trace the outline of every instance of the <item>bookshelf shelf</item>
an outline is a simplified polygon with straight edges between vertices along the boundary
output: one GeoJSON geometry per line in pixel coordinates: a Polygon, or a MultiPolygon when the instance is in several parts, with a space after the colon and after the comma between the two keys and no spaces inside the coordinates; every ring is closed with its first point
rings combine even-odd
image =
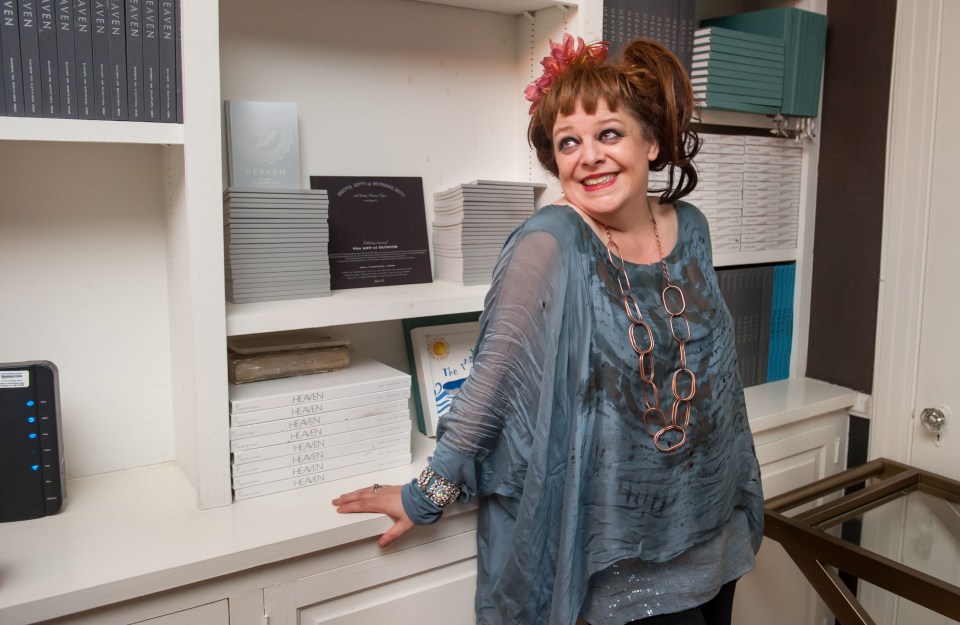
{"type": "Polygon", "coordinates": [[[480,311],[489,285],[465,286],[439,280],[432,283],[336,291],[331,297],[243,304],[227,304],[227,335],[235,335],[313,327],[321,323],[326,326],[384,321],[414,317],[480,311]]]}
{"type": "Polygon", "coordinates": [[[463,8],[467,8],[515,15],[519,15],[525,12],[531,12],[552,7],[577,7],[580,0],[419,0],[423,2],[463,8]]]}
{"type": "MultiPolygon", "coordinates": [[[[322,325],[327,326],[395,320],[412,317],[481,311],[489,285],[464,286],[437,279],[434,283],[336,291],[330,297],[226,305],[228,336],[314,327],[322,320],[322,325]]],[[[796,249],[766,251],[716,254],[714,260],[717,267],[796,261],[796,249]]]]}
{"type": "Polygon", "coordinates": [[[781,249],[779,250],[771,250],[747,252],[740,252],[718,253],[714,254],[714,267],[725,267],[741,265],[750,265],[772,263],[793,262],[797,260],[797,249],[781,249]]]}
{"type": "Polygon", "coordinates": [[[184,141],[184,125],[159,123],[58,119],[0,117],[0,140],[27,141],[46,141],[135,144],[183,145],[184,141]]]}

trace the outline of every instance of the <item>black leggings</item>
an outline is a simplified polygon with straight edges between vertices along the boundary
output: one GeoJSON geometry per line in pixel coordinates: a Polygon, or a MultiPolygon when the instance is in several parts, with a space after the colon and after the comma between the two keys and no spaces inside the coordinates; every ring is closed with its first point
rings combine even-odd
{"type": "Polygon", "coordinates": [[[736,580],[724,584],[715,597],[703,605],[676,613],[659,615],[630,622],[624,625],[730,625],[736,580]]]}

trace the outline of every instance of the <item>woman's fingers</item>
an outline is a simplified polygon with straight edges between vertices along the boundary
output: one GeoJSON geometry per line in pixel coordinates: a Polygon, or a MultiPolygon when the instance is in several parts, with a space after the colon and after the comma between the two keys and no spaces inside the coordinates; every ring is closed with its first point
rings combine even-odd
{"type": "Polygon", "coordinates": [[[378,545],[380,548],[384,548],[411,529],[415,525],[405,515],[401,518],[396,520],[396,522],[382,535],[378,541],[378,545]]]}
{"type": "Polygon", "coordinates": [[[401,487],[390,485],[376,485],[347,493],[341,495],[332,501],[333,505],[337,507],[338,512],[388,512],[395,509],[395,500],[399,501],[401,487]]]}
{"type": "Polygon", "coordinates": [[[402,486],[390,485],[375,485],[341,495],[332,501],[338,513],[351,513],[364,512],[381,513],[390,517],[395,522],[379,539],[378,544],[381,548],[388,545],[411,529],[415,525],[407,516],[403,508],[401,496],[402,486]]]}

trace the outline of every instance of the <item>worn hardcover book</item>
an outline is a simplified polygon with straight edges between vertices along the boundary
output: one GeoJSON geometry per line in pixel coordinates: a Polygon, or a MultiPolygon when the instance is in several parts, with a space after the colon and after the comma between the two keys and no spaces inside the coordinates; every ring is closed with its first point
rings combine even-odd
{"type": "Polygon", "coordinates": [[[109,80],[109,101],[111,120],[129,120],[127,93],[127,55],[124,0],[108,0],[108,4],[109,80]]]}
{"type": "Polygon", "coordinates": [[[127,85],[126,93],[129,121],[145,121],[144,103],[143,52],[143,25],[141,0],[125,0],[125,22],[127,85]]]}
{"type": "Polygon", "coordinates": [[[2,76],[1,80],[4,86],[5,116],[24,116],[24,107],[22,73],[19,31],[18,6],[16,0],[2,0],[2,19],[0,19],[0,57],[2,76]]]}
{"type": "Polygon", "coordinates": [[[306,328],[302,329],[233,336],[228,337],[227,344],[230,350],[239,354],[255,354],[287,350],[341,347],[348,347],[351,341],[347,338],[334,336],[328,330],[316,328],[306,328]]]}
{"type": "Polygon", "coordinates": [[[244,187],[260,189],[298,189],[302,187],[301,178],[298,116],[297,105],[292,102],[264,102],[229,100],[224,103],[229,182],[231,187],[244,187]]]}
{"type": "Polygon", "coordinates": [[[76,47],[74,5],[75,0],[56,0],[57,22],[56,30],[57,34],[57,62],[59,78],[60,108],[60,115],[64,118],[78,118],[77,97],[77,90],[76,47]]]}
{"type": "Polygon", "coordinates": [[[43,117],[43,112],[41,88],[42,81],[41,76],[38,31],[38,17],[36,0],[18,0],[21,61],[24,91],[24,114],[28,117],[43,117]]]}
{"type": "Polygon", "coordinates": [[[61,117],[60,89],[57,46],[56,0],[37,0],[37,26],[41,88],[41,109],[44,117],[55,118],[61,117]]]}
{"type": "Polygon", "coordinates": [[[381,392],[400,388],[409,389],[410,375],[363,355],[356,355],[348,369],[327,373],[257,382],[243,385],[235,385],[230,388],[230,413],[235,414],[288,406],[293,406],[364,394],[381,392]]]}
{"type": "Polygon", "coordinates": [[[174,0],[159,0],[158,30],[160,63],[160,69],[158,86],[160,101],[159,105],[160,121],[167,123],[176,123],[177,119],[176,69],[177,63],[177,21],[176,6],[174,0]]]}
{"type": "MultiPolygon", "coordinates": [[[[252,354],[245,354],[230,353],[228,357],[228,376],[230,383],[237,384],[287,377],[336,371],[348,367],[350,360],[349,348],[345,346],[308,349],[299,349],[252,354]]],[[[265,280],[274,280],[269,275],[265,280]]]]}
{"type": "Polygon", "coordinates": [[[289,478],[254,486],[234,490],[234,497],[237,501],[263,495],[306,487],[386,469],[408,465],[411,461],[411,454],[409,454],[362,463],[309,475],[293,478],[289,478]]]}
{"type": "Polygon", "coordinates": [[[424,203],[422,178],[413,177],[310,176],[310,186],[314,189],[326,189],[330,201],[328,221],[330,229],[329,251],[331,270],[331,289],[342,289],[432,282],[432,277],[424,203]]]}
{"type": "Polygon", "coordinates": [[[96,118],[102,120],[111,120],[110,79],[110,51],[108,5],[108,0],[90,0],[93,14],[92,31],[92,38],[94,98],[96,118]]]}
{"type": "Polygon", "coordinates": [[[142,0],[142,17],[143,31],[142,36],[143,58],[143,78],[144,120],[152,122],[160,122],[160,94],[159,87],[160,65],[159,20],[159,0],[142,0]]]}
{"type": "Polygon", "coordinates": [[[96,119],[94,76],[94,63],[92,41],[92,33],[93,27],[91,11],[91,0],[74,0],[74,32],[76,63],[76,104],[79,119],[96,119]]]}

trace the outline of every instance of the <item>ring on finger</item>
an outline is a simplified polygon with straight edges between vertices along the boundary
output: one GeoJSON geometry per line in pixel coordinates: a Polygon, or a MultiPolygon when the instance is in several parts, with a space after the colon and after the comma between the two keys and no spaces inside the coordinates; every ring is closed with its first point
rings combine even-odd
{"type": "Polygon", "coordinates": [[[382,485],[378,483],[374,483],[372,487],[373,492],[377,492],[381,487],[382,485]]]}

